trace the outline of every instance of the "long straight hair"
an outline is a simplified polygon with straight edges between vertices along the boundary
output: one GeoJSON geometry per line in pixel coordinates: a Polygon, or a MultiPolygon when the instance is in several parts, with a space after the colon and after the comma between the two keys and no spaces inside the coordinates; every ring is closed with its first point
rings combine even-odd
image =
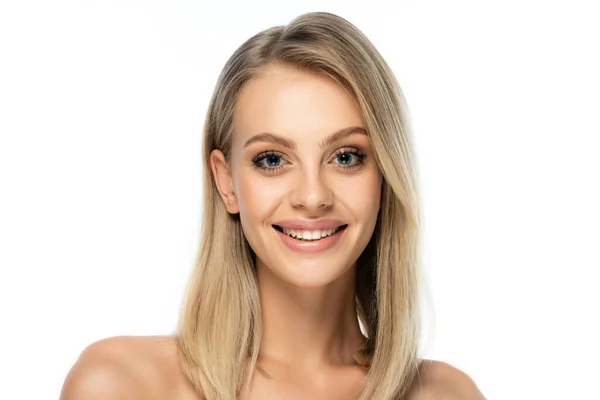
{"type": "Polygon", "coordinates": [[[203,151],[204,173],[204,205],[200,249],[184,300],[176,337],[183,372],[200,395],[207,400],[234,400],[244,387],[248,387],[256,368],[263,373],[258,363],[262,326],[258,287],[255,272],[255,255],[244,237],[239,217],[228,213],[218,193],[209,162],[211,150],[220,149],[230,163],[234,111],[238,95],[246,83],[269,64],[280,63],[329,77],[347,91],[361,110],[374,152],[374,157],[383,176],[380,211],[372,238],[358,259],[356,283],[357,314],[367,338],[366,344],[353,356],[366,372],[366,386],[357,396],[361,399],[403,399],[419,371],[418,349],[420,333],[419,279],[420,203],[417,187],[417,174],[405,100],[394,75],[382,57],[365,35],[345,19],[330,13],[316,12],[301,15],[285,26],[277,26],[258,33],[241,45],[228,60],[219,77],[209,105],[204,128],[203,151]]]}

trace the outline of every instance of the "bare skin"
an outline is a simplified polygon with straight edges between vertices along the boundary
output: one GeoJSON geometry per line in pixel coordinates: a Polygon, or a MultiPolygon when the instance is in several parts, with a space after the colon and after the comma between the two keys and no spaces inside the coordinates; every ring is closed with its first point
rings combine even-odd
{"type": "MultiPolygon", "coordinates": [[[[364,341],[356,316],[355,292],[356,262],[372,235],[380,205],[381,174],[376,165],[360,111],[350,96],[332,80],[290,67],[272,65],[248,83],[239,96],[235,116],[230,165],[218,149],[211,153],[210,164],[222,200],[230,213],[239,214],[245,236],[257,256],[256,264],[263,328],[259,362],[273,380],[255,372],[249,389],[240,393],[239,400],[304,399],[355,399],[365,384],[365,374],[354,362],[352,355],[364,341]],[[284,244],[273,226],[287,219],[320,220],[333,217],[347,225],[338,243],[330,249],[312,253],[293,250],[284,244]],[[331,135],[352,126],[349,135],[331,135]]],[[[119,337],[102,340],[87,348],[69,374],[64,385],[61,400],[90,399],[155,399],[200,400],[180,370],[174,338],[164,337],[119,337]]],[[[420,380],[411,390],[409,400],[463,399],[476,400],[484,398],[469,377],[449,364],[429,361],[423,363],[420,380]]]]}
{"type": "MultiPolygon", "coordinates": [[[[127,336],[104,339],[93,344],[86,348],[67,376],[59,400],[202,400],[201,396],[194,391],[179,368],[175,342],[174,338],[169,336],[127,336]]],[[[294,371],[294,375],[309,387],[300,388],[292,382],[270,382],[259,374],[255,374],[252,395],[240,396],[240,400],[282,400],[311,399],[346,400],[356,398],[348,394],[354,389],[362,385],[364,377],[354,372],[340,372],[335,378],[334,390],[317,392],[313,384],[315,371],[310,372],[294,371]]],[[[423,364],[419,381],[413,385],[407,400],[485,400],[475,383],[463,372],[443,362],[427,360],[423,364]]]]}

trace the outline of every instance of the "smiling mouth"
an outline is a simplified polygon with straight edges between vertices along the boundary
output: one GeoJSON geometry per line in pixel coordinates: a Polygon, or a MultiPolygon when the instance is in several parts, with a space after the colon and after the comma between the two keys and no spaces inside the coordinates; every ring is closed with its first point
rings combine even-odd
{"type": "Polygon", "coordinates": [[[288,230],[281,227],[277,225],[272,225],[275,229],[292,238],[297,240],[304,241],[317,241],[328,237],[333,235],[338,232],[343,230],[349,225],[345,224],[332,229],[324,230],[316,230],[312,231],[308,230],[296,230],[292,229],[288,230]]]}

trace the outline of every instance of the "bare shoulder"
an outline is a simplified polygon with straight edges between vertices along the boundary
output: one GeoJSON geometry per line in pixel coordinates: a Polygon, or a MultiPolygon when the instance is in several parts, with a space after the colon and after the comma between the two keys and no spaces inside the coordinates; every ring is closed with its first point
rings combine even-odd
{"type": "Polygon", "coordinates": [[[87,399],[91,400],[108,398],[116,400],[123,399],[165,399],[178,398],[193,399],[189,395],[189,387],[179,367],[175,338],[171,336],[117,336],[97,341],[85,348],[69,372],[63,385],[60,400],[87,399]]]}
{"type": "Polygon", "coordinates": [[[423,360],[419,372],[419,376],[412,389],[407,400],[485,400],[485,398],[475,383],[466,373],[451,365],[440,361],[430,360],[423,360]]]}

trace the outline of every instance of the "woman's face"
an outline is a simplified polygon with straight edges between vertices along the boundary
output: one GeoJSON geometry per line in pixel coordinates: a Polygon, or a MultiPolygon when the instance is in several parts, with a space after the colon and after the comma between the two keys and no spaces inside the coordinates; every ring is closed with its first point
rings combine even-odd
{"type": "Polygon", "coordinates": [[[230,213],[239,213],[244,234],[257,257],[257,268],[265,268],[284,281],[302,287],[317,287],[329,284],[352,268],[373,234],[380,205],[381,175],[375,162],[360,110],[346,92],[331,79],[287,66],[271,65],[250,81],[239,94],[235,113],[230,166],[226,164],[221,152],[216,149],[211,155],[211,165],[222,197],[230,213]]]}

